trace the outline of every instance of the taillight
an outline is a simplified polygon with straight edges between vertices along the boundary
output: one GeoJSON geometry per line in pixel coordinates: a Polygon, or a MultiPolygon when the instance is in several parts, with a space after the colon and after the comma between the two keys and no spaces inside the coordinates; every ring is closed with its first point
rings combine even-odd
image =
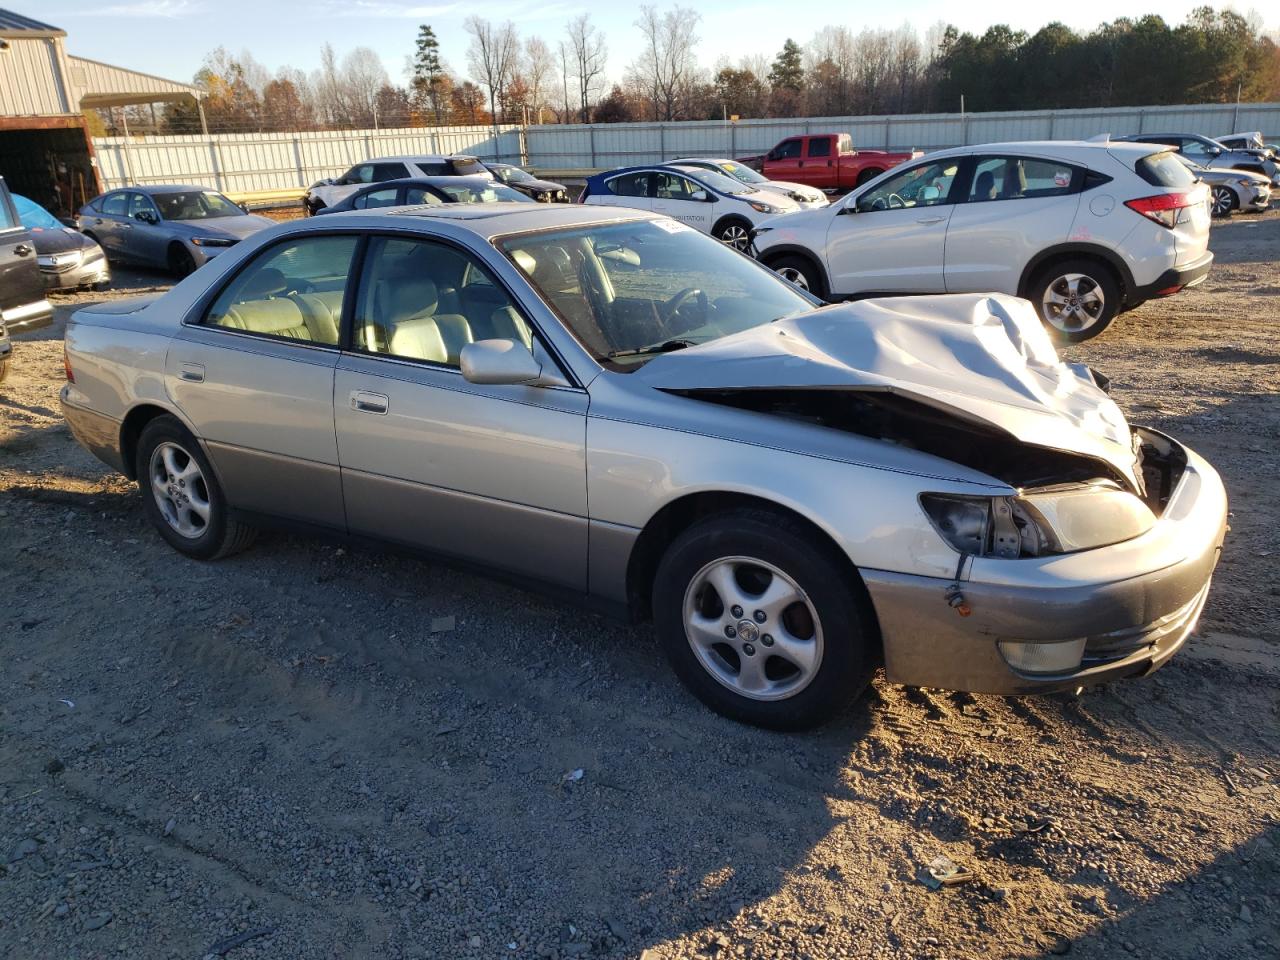
{"type": "Polygon", "coordinates": [[[1191,207],[1202,198],[1194,193],[1169,193],[1126,201],[1125,205],[1136,212],[1171,230],[1181,221],[1181,211],[1191,207]]]}
{"type": "Polygon", "coordinates": [[[67,381],[74,384],[75,380],[74,374],[70,362],[65,342],[63,351],[64,361],[64,370],[67,381]]]}

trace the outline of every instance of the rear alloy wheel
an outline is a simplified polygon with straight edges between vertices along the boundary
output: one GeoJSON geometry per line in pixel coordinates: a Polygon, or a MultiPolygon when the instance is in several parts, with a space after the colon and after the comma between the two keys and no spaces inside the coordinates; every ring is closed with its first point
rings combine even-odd
{"type": "Polygon", "coordinates": [[[707,705],[734,720],[777,729],[803,729],[825,721],[856,697],[866,686],[876,665],[876,631],[865,595],[846,575],[847,565],[829,544],[792,519],[768,511],[744,510],[719,514],[699,522],[678,537],[661,560],[653,589],[653,607],[658,636],[677,675],[707,705]]]}
{"type": "Polygon", "coordinates": [[[746,221],[736,220],[729,220],[717,226],[713,232],[714,238],[740,252],[746,252],[750,244],[750,225],[746,221]]]}
{"type": "Polygon", "coordinates": [[[1214,217],[1229,217],[1237,207],[1238,202],[1235,192],[1225,185],[1219,185],[1212,188],[1211,212],[1214,217]]]}
{"type": "Polygon", "coordinates": [[[815,266],[802,256],[788,256],[775,261],[771,265],[772,269],[784,279],[796,286],[816,296],[823,297],[823,287],[821,278],[815,266]]]}
{"type": "Polygon", "coordinates": [[[1119,310],[1121,297],[1119,287],[1110,270],[1096,261],[1086,260],[1071,260],[1052,265],[1039,273],[1031,286],[1028,297],[1036,306],[1042,321],[1057,339],[1068,342],[1082,342],[1099,334],[1108,326],[1119,310]]]}
{"type": "Polygon", "coordinates": [[[144,511],[152,524],[166,541],[180,552],[197,559],[216,559],[242,550],[250,544],[256,532],[253,528],[229,518],[225,500],[212,469],[197,441],[175,417],[165,415],[148,422],[139,439],[136,463],[136,475],[143,495],[144,511]]]}
{"type": "Polygon", "coordinates": [[[196,264],[190,252],[182,244],[173,244],[169,250],[167,259],[169,272],[180,278],[184,278],[196,270],[196,264]]]}

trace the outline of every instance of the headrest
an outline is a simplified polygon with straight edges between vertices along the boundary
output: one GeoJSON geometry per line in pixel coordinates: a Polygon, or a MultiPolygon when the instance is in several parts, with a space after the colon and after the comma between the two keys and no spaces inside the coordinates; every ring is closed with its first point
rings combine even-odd
{"type": "Polygon", "coordinates": [[[225,325],[258,333],[273,334],[286,330],[290,330],[304,325],[304,317],[299,305],[287,298],[255,301],[233,305],[227,312],[225,325]]]}
{"type": "Polygon", "coordinates": [[[397,324],[412,318],[429,317],[434,314],[438,304],[438,287],[428,276],[394,278],[383,281],[379,288],[381,320],[385,324],[397,324]]]}

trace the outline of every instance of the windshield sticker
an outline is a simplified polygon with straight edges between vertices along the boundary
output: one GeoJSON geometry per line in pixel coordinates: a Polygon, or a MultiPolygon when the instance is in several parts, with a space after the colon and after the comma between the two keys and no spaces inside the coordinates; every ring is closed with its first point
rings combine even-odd
{"type": "Polygon", "coordinates": [[[673,234],[680,232],[693,229],[687,225],[676,220],[668,219],[660,219],[651,222],[659,228],[673,234]]]}

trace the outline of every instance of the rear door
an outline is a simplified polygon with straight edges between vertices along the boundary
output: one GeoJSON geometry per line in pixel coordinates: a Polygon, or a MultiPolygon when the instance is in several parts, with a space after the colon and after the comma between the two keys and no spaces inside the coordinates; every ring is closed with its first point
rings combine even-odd
{"type": "Polygon", "coordinates": [[[370,190],[353,198],[351,206],[355,209],[372,209],[395,206],[401,202],[404,189],[392,186],[370,190]]]}
{"type": "Polygon", "coordinates": [[[809,137],[806,143],[805,155],[799,164],[796,182],[817,187],[834,186],[836,179],[835,165],[839,161],[833,150],[833,140],[829,137],[809,137]]]}
{"type": "Polygon", "coordinates": [[[167,235],[160,219],[158,210],[149,196],[138,192],[130,192],[128,196],[127,223],[123,228],[131,259],[159,266],[167,266],[167,235]]]}
{"type": "Polygon", "coordinates": [[[834,294],[900,293],[945,293],[944,256],[947,228],[960,187],[965,158],[946,158],[921,162],[901,170],[873,188],[851,194],[841,215],[831,216],[827,242],[828,272],[834,294]]]}
{"type": "Polygon", "coordinates": [[[309,234],[282,240],[258,252],[222,289],[200,316],[188,320],[171,341],[166,360],[166,389],[203,441],[231,505],[239,510],[281,517],[338,529],[345,529],[333,410],[334,370],[338,360],[339,331],[351,266],[360,238],[350,234],[309,234]]]}
{"type": "Polygon", "coordinates": [[[945,251],[946,292],[998,292],[1016,295],[1023,270],[1035,255],[1046,248],[1067,241],[1076,214],[1087,171],[1081,167],[1046,158],[1005,155],[976,156],[969,189],[954,207],[946,232],[945,251]]]}
{"type": "Polygon", "coordinates": [[[98,205],[98,211],[88,222],[86,226],[87,232],[92,232],[98,239],[100,243],[109,254],[123,258],[122,248],[123,242],[123,228],[127,221],[128,195],[123,191],[117,191],[105,195],[98,205]]]}
{"type": "Polygon", "coordinates": [[[15,322],[25,318],[24,309],[39,304],[43,310],[45,298],[43,281],[38,270],[35,251],[30,232],[21,222],[3,180],[0,180],[0,312],[15,322]]]}
{"type": "Polygon", "coordinates": [[[645,210],[652,210],[652,198],[650,184],[652,175],[648,170],[623,174],[605,181],[605,190],[597,194],[593,192],[588,198],[588,202],[593,204],[617,206],[645,210]]]}

